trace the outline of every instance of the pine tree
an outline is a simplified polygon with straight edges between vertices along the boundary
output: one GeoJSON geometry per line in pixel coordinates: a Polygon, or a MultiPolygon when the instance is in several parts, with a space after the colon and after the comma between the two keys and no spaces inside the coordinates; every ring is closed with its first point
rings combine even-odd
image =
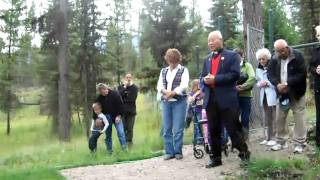
{"type": "Polygon", "coordinates": [[[224,40],[228,40],[230,38],[235,39],[237,34],[239,33],[237,30],[237,26],[240,22],[239,17],[239,13],[238,4],[239,0],[212,0],[212,4],[210,10],[209,8],[210,16],[210,21],[211,19],[210,25],[211,25],[210,29],[219,30],[221,30],[219,28],[223,28],[221,29],[224,39],[224,40]],[[220,22],[219,21],[219,17],[221,18],[221,22],[220,22]],[[219,22],[220,23],[221,23],[220,26],[223,26],[219,27],[219,22]]]}
{"type": "Polygon", "coordinates": [[[128,25],[130,21],[130,17],[129,10],[131,6],[131,2],[128,0],[112,0],[113,6],[111,7],[109,3],[110,12],[112,12],[111,16],[107,20],[108,22],[106,48],[107,56],[110,62],[110,64],[114,67],[112,71],[116,76],[116,81],[118,85],[121,83],[121,75],[125,72],[124,61],[125,56],[124,55],[124,42],[130,37],[128,33],[129,33],[129,29],[128,25]]]}
{"type": "Polygon", "coordinates": [[[80,80],[80,89],[78,99],[79,100],[75,105],[81,104],[84,119],[86,127],[87,136],[89,136],[90,122],[92,116],[91,105],[93,101],[94,103],[96,93],[95,92],[95,88],[99,74],[104,71],[101,68],[99,60],[99,50],[96,45],[101,38],[101,35],[97,31],[102,29],[102,25],[99,21],[100,14],[96,10],[97,8],[94,0],[79,0],[80,8],[80,12],[79,16],[75,16],[73,23],[80,22],[78,31],[80,40],[80,49],[77,45],[72,49],[76,51],[79,49],[78,56],[77,55],[78,72],[80,72],[75,80],[80,80]]]}
{"type": "Polygon", "coordinates": [[[145,8],[143,13],[142,18],[145,19],[142,32],[142,43],[144,47],[150,47],[151,53],[156,61],[158,66],[161,67],[165,65],[163,58],[165,53],[168,48],[177,48],[184,55],[183,60],[186,61],[185,56],[190,50],[190,45],[186,39],[188,38],[189,34],[188,30],[192,29],[191,28],[191,24],[186,22],[186,18],[185,7],[181,6],[181,0],[144,0],[144,4],[145,8]]]}
{"type": "Polygon", "coordinates": [[[3,28],[1,28],[2,33],[6,34],[7,37],[4,50],[5,54],[3,56],[3,60],[0,69],[0,93],[1,109],[5,111],[7,124],[6,133],[8,135],[10,135],[11,125],[11,113],[13,106],[13,100],[15,99],[15,95],[13,90],[14,82],[14,78],[13,69],[16,63],[17,52],[20,38],[21,38],[21,33],[20,29],[23,23],[23,21],[20,16],[25,8],[23,0],[12,0],[7,2],[9,9],[1,11],[0,17],[4,24],[3,28]]]}

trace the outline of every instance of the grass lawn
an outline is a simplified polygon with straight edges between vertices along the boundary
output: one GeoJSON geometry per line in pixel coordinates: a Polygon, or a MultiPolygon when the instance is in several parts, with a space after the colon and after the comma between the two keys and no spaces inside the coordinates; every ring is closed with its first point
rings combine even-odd
{"type": "MultiPolygon", "coordinates": [[[[137,160],[162,155],[163,143],[160,134],[161,124],[159,107],[151,95],[140,95],[137,102],[138,112],[134,133],[134,147],[127,152],[121,152],[115,129],[113,133],[114,154],[110,155],[106,154],[106,148],[103,141],[104,137],[99,139],[98,150],[96,154],[89,153],[87,142],[84,129],[75,117],[72,128],[72,138],[70,143],[60,143],[56,136],[51,133],[51,120],[46,116],[39,115],[39,106],[25,106],[14,113],[14,118],[12,121],[12,129],[10,137],[5,135],[6,128],[5,115],[0,113],[0,180],[13,179],[17,180],[21,179],[25,180],[44,179],[65,179],[59,174],[58,170],[66,168],[89,165],[102,164],[111,164],[119,162],[137,160]]],[[[190,143],[192,131],[190,128],[186,133],[185,143],[190,143]]]]}

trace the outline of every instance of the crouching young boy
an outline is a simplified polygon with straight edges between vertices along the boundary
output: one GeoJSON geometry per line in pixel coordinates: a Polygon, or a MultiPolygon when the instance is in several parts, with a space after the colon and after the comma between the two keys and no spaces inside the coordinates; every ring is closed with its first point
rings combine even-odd
{"type": "MultiPolygon", "coordinates": [[[[95,114],[96,114],[97,118],[93,119],[92,118],[91,131],[91,135],[89,139],[89,148],[91,151],[92,152],[96,152],[97,146],[97,142],[100,135],[106,132],[107,128],[109,125],[109,123],[107,117],[102,112],[102,108],[100,103],[94,103],[92,107],[95,114]]],[[[109,116],[108,118],[110,118],[109,116]]]]}

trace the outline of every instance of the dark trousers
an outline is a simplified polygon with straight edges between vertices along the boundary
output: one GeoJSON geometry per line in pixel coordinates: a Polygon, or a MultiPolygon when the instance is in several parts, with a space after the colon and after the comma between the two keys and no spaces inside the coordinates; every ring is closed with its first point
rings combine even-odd
{"type": "Polygon", "coordinates": [[[101,133],[98,131],[92,131],[92,133],[89,139],[89,149],[92,151],[96,151],[97,147],[97,143],[99,136],[100,138],[101,133]]]}
{"type": "Polygon", "coordinates": [[[249,129],[249,122],[251,110],[251,97],[239,97],[239,103],[241,114],[241,122],[243,127],[247,129],[249,129]]]}
{"type": "Polygon", "coordinates": [[[315,97],[316,113],[316,141],[317,145],[320,145],[320,93],[315,93],[315,97]]]}
{"type": "Polygon", "coordinates": [[[239,110],[236,108],[223,109],[219,107],[217,103],[210,103],[206,109],[208,118],[208,124],[210,137],[212,142],[211,147],[212,152],[211,153],[212,158],[217,159],[221,159],[221,150],[222,138],[221,136],[223,124],[226,129],[231,139],[233,147],[239,150],[240,154],[248,151],[248,148],[243,137],[243,132],[241,123],[239,121],[239,110]]]}
{"type": "Polygon", "coordinates": [[[133,131],[135,120],[135,115],[129,115],[125,114],[123,117],[124,130],[125,132],[126,139],[128,143],[132,143],[133,135],[133,131]]]}

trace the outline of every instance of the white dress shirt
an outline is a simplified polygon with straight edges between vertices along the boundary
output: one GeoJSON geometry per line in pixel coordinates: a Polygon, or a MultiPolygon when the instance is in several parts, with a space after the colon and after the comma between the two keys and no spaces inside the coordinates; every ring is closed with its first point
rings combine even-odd
{"type": "MultiPolygon", "coordinates": [[[[168,70],[166,75],[167,87],[166,89],[163,85],[162,71],[161,70],[157,85],[157,90],[161,95],[162,90],[166,90],[171,91],[172,89],[172,84],[176,75],[177,71],[183,67],[179,64],[177,67],[171,70],[170,67],[166,67],[168,70]]],[[[184,66],[184,71],[181,78],[181,82],[180,85],[173,90],[175,92],[179,95],[183,95],[183,92],[186,92],[189,84],[189,73],[187,68],[185,67],[184,66]]],[[[176,99],[172,98],[168,100],[171,101],[176,101],[176,99]]]]}
{"type": "Polygon", "coordinates": [[[289,58],[288,58],[285,60],[281,59],[281,83],[287,83],[287,73],[288,75],[287,70],[288,68],[287,67],[289,62],[289,58]]]}

